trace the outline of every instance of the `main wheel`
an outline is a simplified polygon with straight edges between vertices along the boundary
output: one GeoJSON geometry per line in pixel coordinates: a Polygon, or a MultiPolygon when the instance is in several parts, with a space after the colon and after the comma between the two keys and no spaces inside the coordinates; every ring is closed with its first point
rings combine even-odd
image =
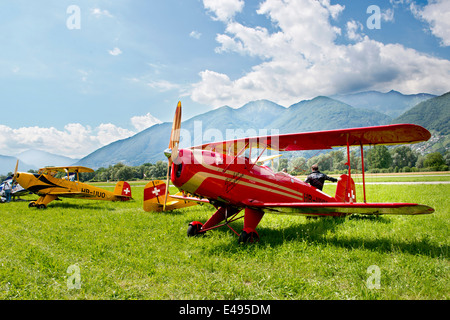
{"type": "Polygon", "coordinates": [[[246,232],[248,231],[242,231],[239,237],[238,242],[239,243],[251,243],[258,242],[259,240],[259,236],[257,232],[256,231],[252,231],[246,232]]]}
{"type": "Polygon", "coordinates": [[[30,208],[37,206],[36,205],[34,201],[32,202],[30,202],[28,206],[30,208]]]}
{"type": "Polygon", "coordinates": [[[191,222],[188,227],[187,234],[188,237],[196,236],[203,233],[202,231],[201,233],[201,229],[203,225],[203,224],[197,221],[193,221],[195,222],[191,222]]]}
{"type": "Polygon", "coordinates": [[[46,209],[47,208],[45,204],[40,204],[36,206],[38,209],[46,209]]]}

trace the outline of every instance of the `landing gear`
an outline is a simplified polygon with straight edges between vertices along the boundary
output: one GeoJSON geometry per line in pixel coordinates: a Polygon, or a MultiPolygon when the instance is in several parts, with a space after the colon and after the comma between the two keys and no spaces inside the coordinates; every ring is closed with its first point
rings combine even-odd
{"type": "Polygon", "coordinates": [[[195,222],[191,222],[188,227],[187,234],[188,237],[196,236],[200,234],[205,234],[201,230],[203,226],[203,224],[197,221],[193,221],[195,222]]]}
{"type": "Polygon", "coordinates": [[[259,242],[259,236],[256,230],[251,231],[249,230],[247,231],[243,230],[240,235],[238,241],[238,243],[252,243],[259,242]]]}
{"type": "Polygon", "coordinates": [[[196,236],[200,234],[205,234],[205,232],[222,226],[227,226],[239,237],[238,243],[251,243],[258,242],[260,238],[255,229],[259,223],[264,214],[263,211],[246,208],[244,216],[236,217],[241,210],[241,209],[230,207],[220,207],[203,226],[201,222],[195,221],[190,223],[187,232],[188,237],[196,236]],[[240,235],[230,226],[230,223],[239,219],[244,217],[244,227],[240,235]]]}
{"type": "Polygon", "coordinates": [[[41,196],[36,200],[35,201],[31,201],[28,205],[29,208],[46,209],[48,204],[52,201],[57,200],[59,200],[57,196],[46,194],[48,195],[41,196]]]}
{"type": "Polygon", "coordinates": [[[34,207],[38,209],[47,209],[47,206],[46,205],[41,203],[42,204],[36,204],[36,202],[32,201],[34,202],[30,202],[28,205],[29,208],[33,208],[34,207]]]}

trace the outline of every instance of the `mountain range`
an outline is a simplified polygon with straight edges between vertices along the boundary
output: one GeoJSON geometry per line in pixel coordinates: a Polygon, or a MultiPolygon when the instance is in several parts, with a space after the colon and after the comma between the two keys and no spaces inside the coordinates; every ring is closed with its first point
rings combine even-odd
{"type": "Polygon", "coordinates": [[[441,96],[428,100],[422,102],[410,109],[394,120],[394,123],[414,123],[425,127],[429,130],[438,132],[442,135],[446,135],[450,134],[450,92],[449,92],[441,96]]]}
{"type": "MultiPolygon", "coordinates": [[[[236,109],[226,106],[198,115],[182,122],[182,134],[181,147],[187,147],[217,140],[232,139],[236,137],[327,130],[356,127],[381,125],[393,123],[416,123],[445,136],[449,135],[450,92],[438,97],[428,94],[404,95],[395,91],[384,93],[373,91],[328,97],[320,96],[310,100],[301,101],[286,108],[268,100],[252,101],[236,109]]],[[[168,146],[172,123],[161,123],[148,128],[131,137],[116,141],[97,150],[79,160],[59,156],[41,151],[31,150],[18,155],[20,162],[19,169],[34,169],[51,165],[81,165],[96,169],[119,163],[134,166],[149,162],[154,163],[160,160],[166,161],[163,152],[168,146]]],[[[16,158],[0,156],[0,173],[5,173],[14,169],[16,158]]],[[[187,104],[182,108],[189,108],[187,104]]]]}
{"type": "MultiPolygon", "coordinates": [[[[0,155],[0,174],[5,175],[6,175],[11,172],[11,173],[14,172],[17,160],[17,158],[12,156],[8,156],[0,155]]],[[[36,169],[36,167],[25,162],[21,161],[19,161],[19,163],[18,170],[24,172],[25,172],[31,169],[36,169]]]]}
{"type": "MultiPolygon", "coordinates": [[[[378,102],[373,104],[365,103],[366,107],[355,107],[341,101],[329,97],[321,96],[294,104],[287,108],[267,100],[261,100],[250,102],[239,108],[235,109],[225,106],[196,116],[183,122],[181,127],[185,133],[186,141],[182,139],[180,143],[181,147],[187,147],[217,140],[232,139],[236,137],[263,135],[277,133],[288,133],[327,130],[346,128],[382,125],[393,123],[399,123],[397,119],[383,112],[377,111],[380,101],[384,96],[386,105],[395,105],[392,99],[402,106],[402,110],[416,103],[424,103],[438,98],[429,94],[405,95],[392,91],[387,93],[366,92],[367,99],[375,97],[378,102]]],[[[159,160],[166,160],[162,152],[167,148],[171,129],[171,123],[163,123],[146,129],[132,137],[114,142],[97,150],[79,161],[76,165],[82,165],[94,168],[105,167],[120,162],[124,164],[134,166],[149,162],[154,163],[159,160]]],[[[444,109],[449,107],[450,103],[447,96],[442,101],[444,109]]],[[[360,94],[356,97],[362,101],[364,94],[360,94]]],[[[357,96],[348,97],[340,96],[348,100],[357,96]]],[[[415,123],[413,119],[410,123],[415,123]]]]}
{"type": "Polygon", "coordinates": [[[10,172],[14,172],[17,160],[19,159],[19,163],[18,170],[24,172],[31,170],[36,170],[43,167],[48,166],[65,166],[72,165],[80,159],[75,159],[47,152],[46,151],[30,149],[19,154],[16,157],[0,155],[0,173],[5,175],[10,172]]]}
{"type": "Polygon", "coordinates": [[[419,103],[434,97],[434,95],[423,93],[409,95],[405,95],[396,91],[392,90],[386,93],[382,93],[377,91],[370,91],[351,94],[330,96],[332,98],[348,104],[354,107],[359,108],[378,111],[394,118],[398,117],[408,110],[415,106],[419,103]]]}

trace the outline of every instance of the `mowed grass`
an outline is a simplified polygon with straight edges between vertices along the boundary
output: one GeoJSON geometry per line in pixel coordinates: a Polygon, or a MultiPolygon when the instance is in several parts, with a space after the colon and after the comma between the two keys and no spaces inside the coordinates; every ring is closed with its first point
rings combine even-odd
{"type": "MultiPolygon", "coordinates": [[[[51,203],[47,210],[28,209],[26,201],[0,205],[0,299],[259,299],[450,299],[449,232],[449,204],[450,184],[433,185],[367,185],[368,201],[385,202],[416,202],[432,206],[437,210],[433,215],[330,218],[313,220],[300,216],[266,214],[258,227],[261,242],[254,244],[238,244],[236,235],[226,227],[211,231],[205,236],[188,238],[186,234],[188,223],[194,220],[206,221],[215,210],[209,205],[196,206],[169,213],[149,213],[142,210],[143,186],[132,185],[134,201],[117,203],[83,200],[65,199],[51,203]],[[379,288],[372,288],[374,273],[367,272],[373,265],[379,272],[379,288]],[[79,267],[79,288],[74,288],[74,266],[79,267]]],[[[334,194],[336,184],[328,183],[324,192],[334,194]]],[[[242,219],[232,224],[239,232],[242,227],[242,219]]],[[[356,191],[361,200],[361,185],[356,191]]]]}

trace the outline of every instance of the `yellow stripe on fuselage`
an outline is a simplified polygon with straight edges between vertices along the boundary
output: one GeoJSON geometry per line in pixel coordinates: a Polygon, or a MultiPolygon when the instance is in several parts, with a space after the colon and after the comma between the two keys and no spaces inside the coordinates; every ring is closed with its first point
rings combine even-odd
{"type": "MultiPolygon", "coordinates": [[[[229,170],[227,170],[227,173],[232,177],[238,175],[242,175],[242,178],[262,184],[267,186],[270,188],[276,188],[293,194],[299,196],[303,198],[303,193],[293,189],[280,185],[276,185],[274,186],[272,181],[268,181],[238,172],[229,170]]],[[[208,169],[213,170],[217,172],[223,172],[223,169],[209,165],[203,165],[208,169]]]]}
{"type": "MultiPolygon", "coordinates": [[[[192,193],[195,193],[202,183],[208,178],[213,178],[224,181],[228,179],[235,179],[232,183],[252,188],[259,190],[270,192],[289,197],[298,201],[303,201],[303,193],[286,187],[277,185],[275,186],[270,182],[261,179],[237,172],[233,171],[227,171],[226,175],[220,174],[222,175],[205,172],[202,171],[195,174],[184,184],[181,187],[182,190],[186,190],[192,193]],[[255,182],[255,183],[247,182],[242,180],[245,179],[255,182]],[[238,179],[234,178],[237,176],[242,177],[238,179]],[[260,183],[263,185],[254,184],[256,183],[260,183]]],[[[220,168],[208,165],[201,165],[208,169],[219,172],[224,171],[220,168]]]]}

